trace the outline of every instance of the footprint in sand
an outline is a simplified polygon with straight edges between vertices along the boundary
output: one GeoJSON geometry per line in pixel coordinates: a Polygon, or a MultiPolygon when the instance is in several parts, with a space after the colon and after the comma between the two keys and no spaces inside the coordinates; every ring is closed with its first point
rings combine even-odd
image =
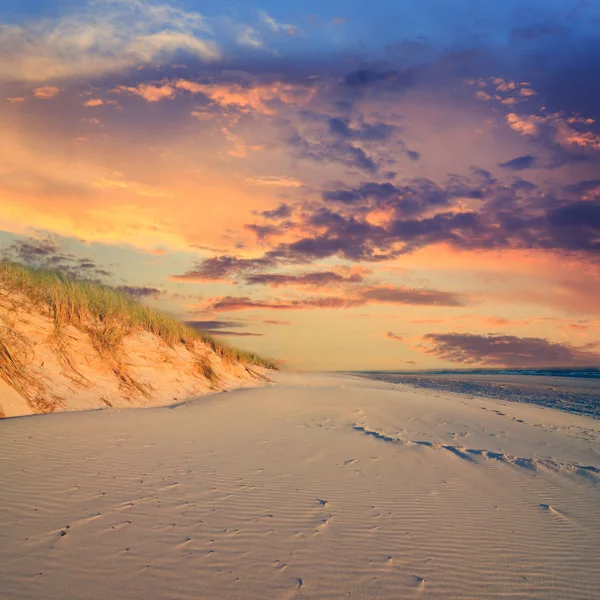
{"type": "Polygon", "coordinates": [[[279,560],[275,560],[273,563],[273,567],[278,570],[285,570],[287,567],[287,565],[281,561],[279,560]]]}

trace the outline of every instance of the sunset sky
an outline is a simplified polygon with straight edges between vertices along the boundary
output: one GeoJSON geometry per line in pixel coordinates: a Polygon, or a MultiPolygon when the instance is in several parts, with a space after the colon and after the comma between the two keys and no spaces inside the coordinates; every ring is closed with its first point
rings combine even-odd
{"type": "Polygon", "coordinates": [[[547,0],[315,2],[222,2],[199,0],[165,3],[136,0],[3,0],[0,11],[0,254],[6,259],[62,269],[122,287],[148,303],[218,335],[220,340],[278,358],[293,369],[424,369],[437,367],[595,365],[600,359],[600,2],[547,0]]]}

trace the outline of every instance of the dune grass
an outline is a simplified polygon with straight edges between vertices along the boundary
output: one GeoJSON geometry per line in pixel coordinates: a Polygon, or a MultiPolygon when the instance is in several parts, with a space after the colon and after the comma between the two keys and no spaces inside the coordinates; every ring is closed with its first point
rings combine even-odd
{"type": "MultiPolygon", "coordinates": [[[[0,288],[21,294],[32,302],[49,310],[56,328],[72,325],[95,333],[95,342],[102,351],[110,353],[112,347],[118,344],[122,336],[138,331],[146,331],[159,337],[169,345],[183,344],[190,348],[195,348],[198,342],[204,343],[226,362],[238,362],[275,369],[277,364],[272,360],[263,358],[254,353],[241,350],[217,342],[209,336],[184,324],[173,317],[140,303],[126,294],[106,285],[93,281],[76,279],[57,271],[36,269],[13,263],[0,263],[0,288]]],[[[204,365],[205,375],[210,379],[209,367],[204,365]]]]}

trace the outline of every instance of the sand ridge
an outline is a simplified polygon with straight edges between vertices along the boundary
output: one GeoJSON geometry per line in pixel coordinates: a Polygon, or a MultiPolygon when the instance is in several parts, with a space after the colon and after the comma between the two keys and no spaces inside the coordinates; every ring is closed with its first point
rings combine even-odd
{"type": "Polygon", "coordinates": [[[344,376],[277,374],[278,386],[229,392],[168,408],[55,414],[0,422],[1,521],[0,534],[0,591],[11,599],[118,598],[230,599],[297,598],[481,598],[596,599],[596,569],[600,556],[599,484],[598,421],[529,405],[503,406],[494,400],[451,396],[344,376]],[[540,468],[525,468],[516,461],[500,460],[493,454],[540,462],[540,468]],[[591,466],[587,477],[562,465],[591,466]],[[450,452],[444,446],[462,447],[482,452],[450,452]],[[554,461],[560,468],[548,468],[543,461],[554,461]]]}

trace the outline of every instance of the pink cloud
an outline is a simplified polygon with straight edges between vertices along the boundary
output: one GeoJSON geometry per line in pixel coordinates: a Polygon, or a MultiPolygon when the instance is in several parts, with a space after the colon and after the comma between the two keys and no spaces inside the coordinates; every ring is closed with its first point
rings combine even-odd
{"type": "Polygon", "coordinates": [[[33,91],[34,96],[40,99],[48,100],[53,98],[60,92],[60,88],[53,86],[43,86],[35,89],[33,91]]]}

